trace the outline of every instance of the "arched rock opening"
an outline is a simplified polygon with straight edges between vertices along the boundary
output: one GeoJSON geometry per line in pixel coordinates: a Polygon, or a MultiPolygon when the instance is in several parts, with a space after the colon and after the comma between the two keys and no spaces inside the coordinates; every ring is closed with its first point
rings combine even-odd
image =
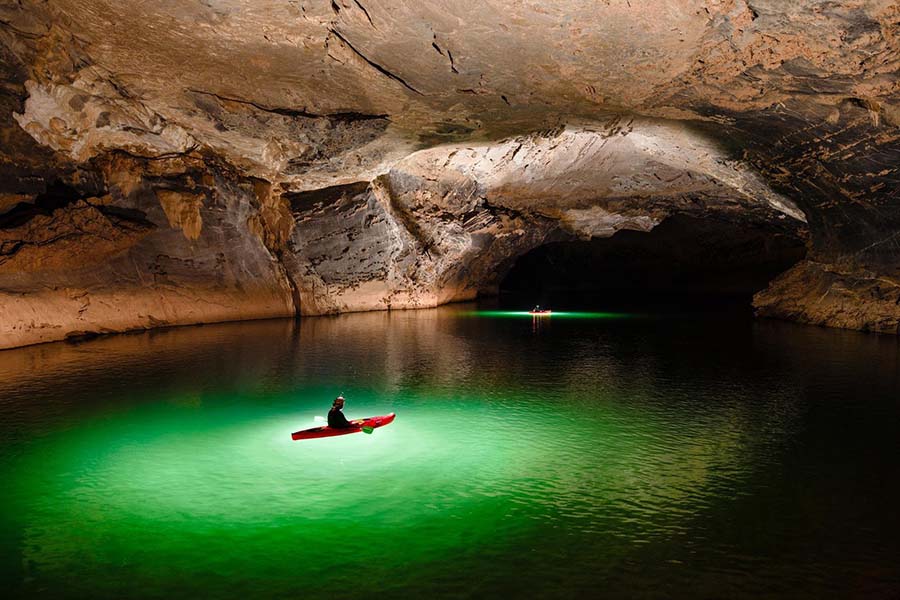
{"type": "Polygon", "coordinates": [[[776,277],[803,259],[806,254],[806,231],[789,222],[750,222],[711,216],[672,215],[650,231],[623,230],[610,237],[546,243],[524,254],[513,262],[499,286],[502,302],[512,305],[534,305],[567,308],[643,309],[662,310],[693,308],[749,308],[753,295],[762,290],[776,277]]]}

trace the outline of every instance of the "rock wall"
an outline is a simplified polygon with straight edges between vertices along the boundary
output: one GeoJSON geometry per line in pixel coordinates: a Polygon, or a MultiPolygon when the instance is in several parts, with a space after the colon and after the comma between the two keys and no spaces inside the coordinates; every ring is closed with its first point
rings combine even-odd
{"type": "Polygon", "coordinates": [[[769,287],[756,295],[754,299],[757,315],[784,318],[804,323],[895,334],[900,333],[900,283],[895,279],[854,267],[846,271],[837,270],[832,264],[808,260],[802,262],[775,279],[769,287]]]}
{"type": "Polygon", "coordinates": [[[568,0],[541,5],[506,2],[231,0],[192,2],[121,3],[110,0],[0,1],[0,279],[0,348],[88,333],[235,319],[430,306],[492,292],[518,256],[548,242],[608,237],[623,229],[648,231],[672,215],[727,220],[809,241],[808,257],[755,299],[759,314],[835,326],[896,332],[900,317],[900,199],[896,193],[900,163],[900,8],[891,0],[777,2],[766,0],[568,0]]]}
{"type": "Polygon", "coordinates": [[[2,216],[6,221],[0,229],[0,348],[82,335],[182,324],[280,316],[294,312],[288,278],[261,238],[247,223],[261,213],[252,184],[212,173],[202,160],[172,159],[152,167],[121,158],[108,166],[120,172],[119,185],[110,185],[108,196],[79,198],[70,190],[67,199],[43,210],[14,210],[2,216]],[[122,182],[121,174],[138,164],[134,180],[122,182]],[[165,175],[157,175],[153,170],[162,168],[165,175]]]}

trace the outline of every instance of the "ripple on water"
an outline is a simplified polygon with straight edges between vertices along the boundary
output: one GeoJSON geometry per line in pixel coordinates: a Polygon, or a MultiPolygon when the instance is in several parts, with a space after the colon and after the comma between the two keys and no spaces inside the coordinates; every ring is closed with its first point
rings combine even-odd
{"type": "Polygon", "coordinates": [[[168,597],[190,593],[212,598],[304,593],[335,597],[386,595],[565,597],[603,590],[611,596],[819,596],[864,591],[876,594],[898,589],[897,467],[900,457],[896,350],[862,337],[808,335],[805,329],[683,326],[636,319],[561,320],[535,330],[528,320],[462,316],[446,310],[209,327],[13,351],[0,364],[0,474],[3,478],[2,572],[22,595],[168,597]],[[397,411],[397,421],[373,434],[292,443],[289,432],[313,425],[337,391],[345,392],[351,417],[397,411]]]}

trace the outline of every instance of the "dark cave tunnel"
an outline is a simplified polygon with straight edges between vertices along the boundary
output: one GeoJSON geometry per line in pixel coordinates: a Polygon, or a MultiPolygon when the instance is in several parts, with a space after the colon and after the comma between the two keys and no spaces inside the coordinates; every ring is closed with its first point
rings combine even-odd
{"type": "Polygon", "coordinates": [[[805,231],[782,223],[751,222],[673,215],[648,232],[623,230],[608,238],[547,243],[517,258],[500,285],[500,303],[508,308],[525,309],[536,305],[563,310],[649,310],[655,312],[702,310],[750,311],[752,296],[767,286],[770,281],[806,256],[805,231]]]}

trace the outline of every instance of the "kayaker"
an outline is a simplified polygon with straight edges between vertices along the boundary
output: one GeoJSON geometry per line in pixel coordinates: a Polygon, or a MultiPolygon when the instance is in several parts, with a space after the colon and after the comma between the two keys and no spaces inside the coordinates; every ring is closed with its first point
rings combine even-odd
{"type": "Polygon", "coordinates": [[[345,428],[354,427],[355,425],[346,419],[346,418],[342,412],[345,400],[343,396],[339,396],[334,400],[332,408],[329,411],[327,420],[328,422],[328,426],[334,428],[345,428]]]}

